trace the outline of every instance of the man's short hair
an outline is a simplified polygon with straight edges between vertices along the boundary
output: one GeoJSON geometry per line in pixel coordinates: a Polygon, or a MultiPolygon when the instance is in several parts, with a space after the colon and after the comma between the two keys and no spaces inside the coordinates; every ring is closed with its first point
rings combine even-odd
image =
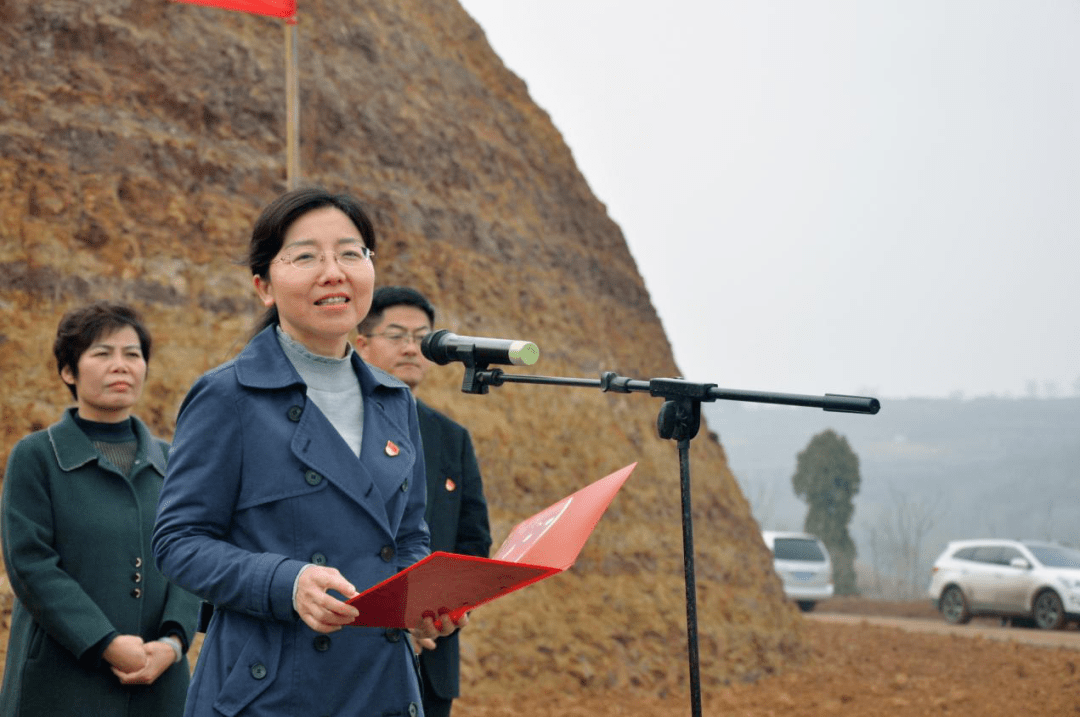
{"type": "Polygon", "coordinates": [[[434,326],[435,318],[435,308],[422,293],[410,287],[394,286],[387,286],[376,289],[373,295],[371,307],[367,315],[357,327],[359,334],[366,335],[381,321],[386,310],[394,306],[411,306],[419,309],[426,314],[432,326],[434,326]]]}

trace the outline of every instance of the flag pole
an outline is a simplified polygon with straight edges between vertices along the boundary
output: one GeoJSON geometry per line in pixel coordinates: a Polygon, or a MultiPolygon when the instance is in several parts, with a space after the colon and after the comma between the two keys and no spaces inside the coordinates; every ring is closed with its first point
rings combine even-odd
{"type": "Polygon", "coordinates": [[[299,129],[299,88],[297,46],[297,18],[293,16],[286,19],[284,26],[285,38],[286,86],[286,152],[287,188],[291,190],[299,187],[300,175],[299,129]]]}
{"type": "Polygon", "coordinates": [[[289,190],[297,188],[300,183],[299,127],[300,121],[299,98],[299,78],[297,48],[297,0],[171,0],[176,2],[216,7],[225,9],[281,18],[285,20],[284,29],[286,77],[286,183],[289,190]]]}

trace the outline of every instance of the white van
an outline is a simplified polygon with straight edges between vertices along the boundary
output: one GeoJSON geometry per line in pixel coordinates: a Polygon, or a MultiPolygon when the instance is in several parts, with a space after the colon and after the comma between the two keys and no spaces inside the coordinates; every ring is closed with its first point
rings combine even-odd
{"type": "Polygon", "coordinates": [[[822,542],[811,534],[795,532],[763,531],[761,536],[774,557],[774,568],[782,581],[785,595],[796,602],[802,611],[808,612],[813,610],[817,602],[831,597],[834,593],[832,563],[827,550],[822,542]]]}

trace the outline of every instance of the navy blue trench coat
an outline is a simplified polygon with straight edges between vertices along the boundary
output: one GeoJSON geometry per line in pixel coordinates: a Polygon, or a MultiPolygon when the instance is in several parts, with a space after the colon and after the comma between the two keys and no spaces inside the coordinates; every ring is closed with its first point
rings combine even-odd
{"type": "Polygon", "coordinates": [[[326,636],[309,629],[292,609],[292,589],[300,568],[309,563],[335,567],[361,592],[429,554],[429,533],[423,518],[426,494],[425,475],[415,403],[407,386],[352,355],[363,398],[364,426],[359,459],[306,394],[306,386],[284,354],[272,327],[255,336],[237,358],[200,377],[181,406],[153,538],[154,554],[164,575],[215,606],[192,680],[185,715],[244,717],[312,715],[415,716],[422,714],[416,664],[407,632],[350,626],[326,636]]]}

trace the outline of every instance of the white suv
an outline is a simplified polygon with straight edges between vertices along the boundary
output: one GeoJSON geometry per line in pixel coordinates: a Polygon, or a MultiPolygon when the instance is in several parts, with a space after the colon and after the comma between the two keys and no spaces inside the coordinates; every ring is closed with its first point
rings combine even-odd
{"type": "Polygon", "coordinates": [[[1069,621],[1080,621],[1080,551],[1047,542],[986,539],[951,541],[933,565],[928,594],[949,623],[965,624],[974,616],[999,616],[1015,625],[1033,625],[1045,629],[1059,629],[1069,621]]]}
{"type": "Polygon", "coordinates": [[[814,609],[816,603],[833,596],[832,566],[829,554],[823,543],[812,534],[792,532],[762,531],[763,540],[774,556],[774,568],[782,581],[785,595],[796,602],[802,611],[808,612],[814,609]]]}

